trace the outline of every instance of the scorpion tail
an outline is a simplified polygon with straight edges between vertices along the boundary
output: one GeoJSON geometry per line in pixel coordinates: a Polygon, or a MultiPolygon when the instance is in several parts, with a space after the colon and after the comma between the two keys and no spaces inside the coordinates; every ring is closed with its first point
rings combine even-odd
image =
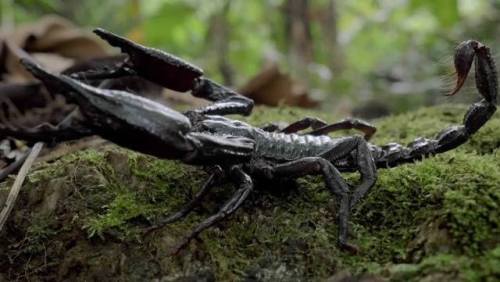
{"type": "Polygon", "coordinates": [[[469,40],[461,43],[457,46],[455,53],[454,60],[457,77],[456,88],[448,95],[454,95],[461,89],[467,77],[472,65],[475,60],[475,76],[476,88],[483,99],[470,107],[464,117],[463,125],[457,126],[452,126],[440,132],[434,139],[418,138],[405,147],[396,143],[390,143],[380,147],[371,144],[372,153],[378,168],[393,167],[403,163],[411,162],[415,160],[421,159],[425,156],[433,155],[451,150],[464,143],[487,122],[496,111],[496,104],[498,85],[497,74],[495,64],[488,47],[477,41],[473,40],[469,40]]]}

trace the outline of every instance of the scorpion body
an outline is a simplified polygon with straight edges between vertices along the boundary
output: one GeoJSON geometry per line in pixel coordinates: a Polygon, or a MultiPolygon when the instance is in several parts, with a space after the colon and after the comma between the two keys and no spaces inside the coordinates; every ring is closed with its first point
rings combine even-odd
{"type": "Polygon", "coordinates": [[[254,154],[254,158],[261,158],[277,162],[282,162],[294,160],[299,158],[317,156],[324,152],[328,151],[334,147],[337,142],[336,140],[325,135],[316,136],[312,135],[300,135],[295,133],[269,132],[240,121],[236,121],[225,118],[221,116],[212,116],[201,122],[203,129],[218,135],[236,135],[248,138],[254,140],[255,144],[254,154]]]}
{"type": "Polygon", "coordinates": [[[46,86],[49,92],[63,95],[78,106],[64,121],[57,125],[43,125],[33,128],[17,128],[7,125],[0,124],[0,133],[25,140],[46,141],[64,141],[95,134],[127,148],[166,159],[176,159],[189,164],[212,167],[212,173],[201,189],[182,210],[156,223],[148,231],[153,230],[186,216],[203,198],[214,185],[224,180],[232,181],[238,188],[233,195],[221,208],[219,212],[202,222],[173,251],[178,252],[205,229],[226,218],[237,210],[254,189],[253,178],[277,179],[282,178],[295,178],[313,174],[322,175],[326,186],[337,199],[338,242],[339,248],[356,253],[359,248],[348,242],[348,223],[351,210],[366,195],[376,182],[378,168],[389,168],[450,150],[464,143],[487,122],[496,110],[497,84],[496,70],[489,49],[480,43],[472,40],[462,42],[455,51],[455,68],[457,72],[457,84],[451,95],[460,90],[474,61],[476,72],[476,88],[483,99],[471,106],[465,116],[463,125],[446,128],[433,139],[418,138],[406,146],[393,143],[382,146],[367,143],[377,129],[365,121],[350,118],[330,125],[316,118],[305,118],[282,128],[273,125],[260,128],[223,116],[229,114],[249,115],[253,107],[253,101],[204,77],[200,69],[162,51],[145,47],[104,30],[98,28],[95,33],[128,55],[123,62],[103,69],[63,75],[49,73],[28,58],[21,60],[25,67],[46,86]],[[123,76],[139,76],[167,88],[179,91],[191,91],[192,95],[213,101],[211,105],[181,113],[160,104],[127,92],[94,87],[82,82],[90,80],[104,81],[123,76]],[[361,182],[352,189],[341,176],[342,171],[359,171],[361,182]],[[334,138],[326,134],[339,129],[356,129],[363,132],[365,137],[358,135],[334,138]],[[313,129],[304,134],[298,132],[309,128],[313,129]]]}

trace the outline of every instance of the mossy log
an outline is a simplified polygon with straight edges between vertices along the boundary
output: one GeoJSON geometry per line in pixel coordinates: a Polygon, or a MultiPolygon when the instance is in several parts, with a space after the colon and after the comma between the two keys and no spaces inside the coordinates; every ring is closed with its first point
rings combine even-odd
{"type": "MultiPolygon", "coordinates": [[[[270,281],[345,281],[361,279],[404,281],[493,281],[500,276],[500,118],[498,113],[468,143],[450,152],[396,168],[380,170],[377,185],[355,211],[351,219],[352,241],[361,247],[361,254],[354,256],[339,251],[336,246],[335,209],[334,200],[319,177],[307,177],[299,180],[296,185],[286,184],[279,186],[260,185],[244,207],[228,220],[205,232],[177,257],[168,255],[170,248],[200,221],[212,214],[234,189],[229,185],[217,187],[189,217],[146,236],[141,231],[157,218],[177,210],[199,189],[207,174],[202,170],[176,162],[157,159],[110,145],[71,154],[53,162],[37,164],[23,187],[22,193],[6,226],[0,235],[0,280],[69,280],[73,281],[108,280],[141,281],[159,279],[163,281],[206,281],[221,280],[270,281]]],[[[419,136],[430,137],[451,124],[460,123],[466,107],[445,105],[382,119],[375,122],[378,128],[373,143],[380,144],[395,141],[403,144],[419,136]]],[[[249,121],[257,125],[272,121],[293,121],[308,115],[334,121],[328,114],[285,108],[258,108],[249,121]]],[[[0,204],[7,193],[12,180],[0,184],[0,204]]],[[[357,180],[357,174],[347,174],[350,183],[357,180]]]]}

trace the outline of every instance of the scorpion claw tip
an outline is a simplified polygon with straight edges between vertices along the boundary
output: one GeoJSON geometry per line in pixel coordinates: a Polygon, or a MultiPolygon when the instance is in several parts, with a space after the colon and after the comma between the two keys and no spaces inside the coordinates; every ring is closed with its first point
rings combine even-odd
{"type": "Polygon", "coordinates": [[[114,35],[114,34],[102,28],[95,28],[93,31],[96,35],[104,39],[114,35]]]}
{"type": "Polygon", "coordinates": [[[98,27],[94,29],[93,32],[97,34],[98,33],[102,33],[107,32],[102,28],[98,27]]]}
{"type": "Polygon", "coordinates": [[[52,74],[43,68],[32,59],[27,57],[22,57],[19,61],[28,72],[29,72],[35,77],[45,83],[53,83],[56,76],[52,74]]]}
{"type": "Polygon", "coordinates": [[[19,59],[19,61],[27,70],[31,71],[32,69],[36,69],[40,67],[32,60],[26,57],[23,57],[19,59]]]}

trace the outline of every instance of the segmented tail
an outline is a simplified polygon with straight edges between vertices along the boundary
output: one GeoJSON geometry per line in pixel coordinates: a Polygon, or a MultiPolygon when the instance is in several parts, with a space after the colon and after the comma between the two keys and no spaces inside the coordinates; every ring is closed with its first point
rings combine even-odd
{"type": "Polygon", "coordinates": [[[433,155],[451,150],[464,143],[487,122],[496,111],[496,103],[498,88],[497,74],[495,64],[488,47],[477,41],[473,40],[469,40],[461,43],[457,46],[455,53],[454,60],[457,76],[457,80],[455,88],[449,95],[454,95],[462,88],[471,68],[473,61],[475,61],[475,76],[476,88],[483,99],[470,107],[464,117],[463,125],[452,126],[440,132],[434,139],[418,138],[406,146],[406,147],[396,143],[392,143],[382,146],[371,145],[372,154],[378,167],[382,168],[387,167],[391,167],[421,159],[425,156],[433,155]]]}

